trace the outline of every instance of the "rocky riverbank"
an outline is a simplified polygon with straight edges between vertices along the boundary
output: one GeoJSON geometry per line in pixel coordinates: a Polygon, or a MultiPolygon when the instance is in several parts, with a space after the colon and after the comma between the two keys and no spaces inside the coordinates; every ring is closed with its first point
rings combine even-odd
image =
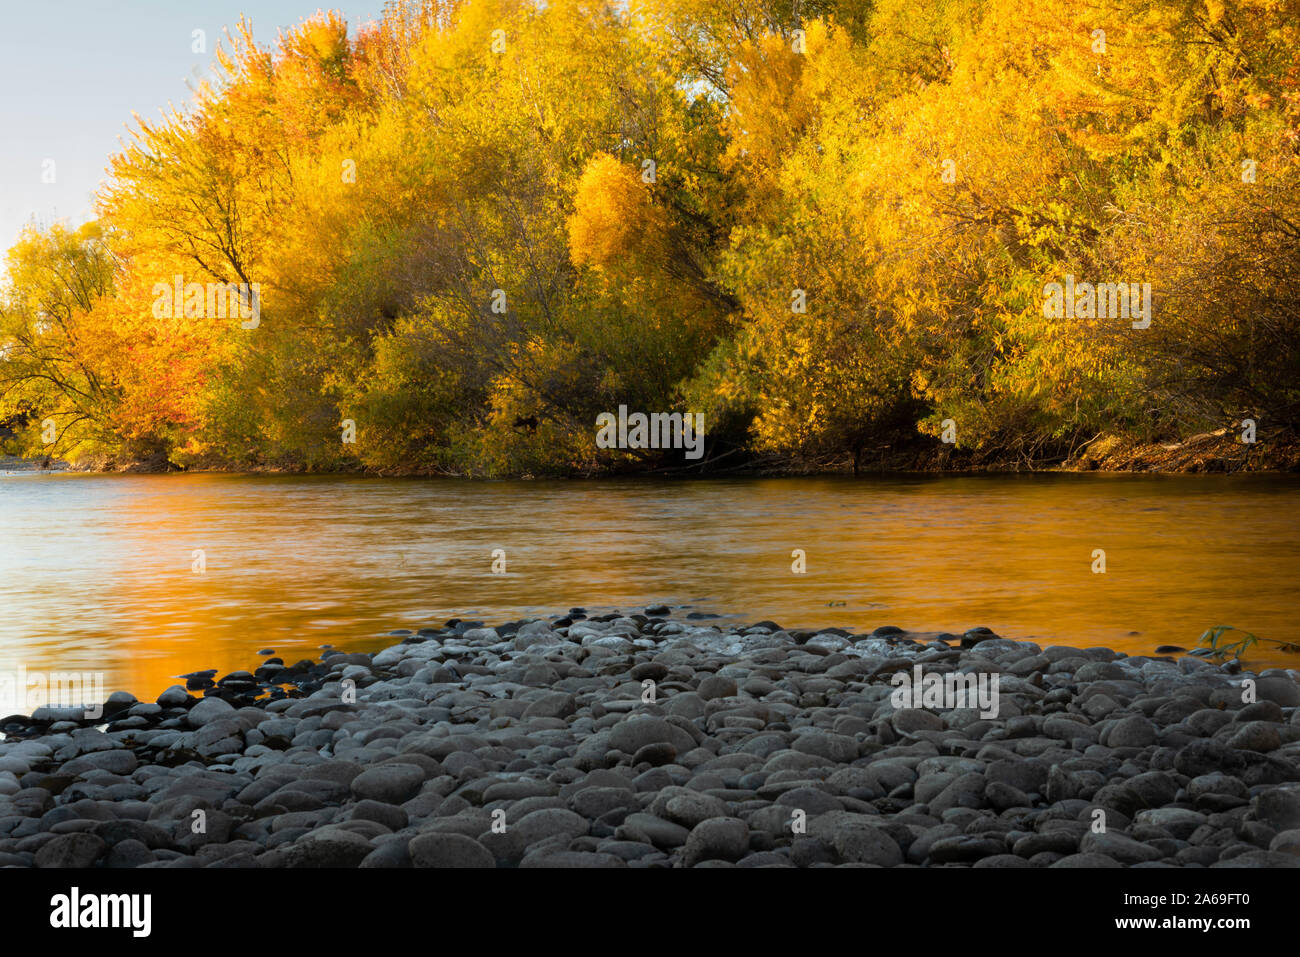
{"type": "Polygon", "coordinates": [[[68,469],[68,463],[61,460],[50,458],[26,458],[9,455],[0,455],[0,473],[57,471],[68,469]]]}
{"type": "MultiPolygon", "coordinates": [[[[1243,443],[1238,430],[1224,428],[1158,443],[1116,434],[1102,435],[1074,449],[1061,448],[1031,455],[1016,450],[958,448],[911,431],[881,437],[884,443],[859,450],[858,474],[1055,472],[1220,473],[1283,473],[1300,471],[1300,439],[1288,429],[1272,432],[1255,443],[1243,443]]],[[[55,471],[122,473],[206,472],[244,474],[308,474],[319,471],[300,461],[231,461],[214,453],[175,463],[164,452],[143,458],[103,455],[86,457],[74,462],[0,455],[0,472],[55,471]]],[[[698,461],[647,467],[652,475],[729,474],[775,476],[853,473],[853,456],[845,450],[811,458],[753,453],[733,448],[698,461]]],[[[401,464],[366,468],[356,461],[336,464],[323,472],[388,477],[401,476],[485,478],[483,472],[401,464]]],[[[558,472],[548,477],[585,477],[643,474],[643,469],[624,462],[608,470],[558,472]]],[[[524,472],[494,477],[535,478],[533,474],[524,472]]]]}
{"type": "Polygon", "coordinates": [[[0,865],[23,867],[670,867],[675,866],[1300,867],[1300,689],[1294,671],[1234,672],[1197,658],[1156,658],[1002,640],[984,628],[923,643],[887,627],[868,635],[783,630],[771,621],[739,628],[674,617],[658,606],[645,614],[561,617],[489,627],[473,621],[393,635],[401,642],[374,655],[334,653],[288,666],[273,656],[252,673],[195,673],[151,703],[115,693],[98,721],[84,721],[79,710],[46,709],[0,721],[0,865]],[[983,707],[898,707],[896,675],[951,675],[960,671],[997,684],[996,716],[983,707]]]}

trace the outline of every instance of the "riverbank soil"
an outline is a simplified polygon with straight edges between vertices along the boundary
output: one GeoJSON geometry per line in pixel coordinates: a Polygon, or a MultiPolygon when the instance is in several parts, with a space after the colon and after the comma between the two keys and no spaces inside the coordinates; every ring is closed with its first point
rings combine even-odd
{"type": "Polygon", "coordinates": [[[1238,431],[1221,429],[1214,432],[1199,434],[1175,443],[1142,443],[1115,437],[1104,437],[1089,444],[1063,466],[1069,469],[1081,471],[1203,472],[1300,471],[1300,442],[1289,436],[1276,441],[1243,444],[1238,431]]]}
{"type": "MultiPolygon", "coordinates": [[[[764,475],[915,472],[989,472],[1080,471],[1184,473],[1300,472],[1300,438],[1283,431],[1249,443],[1241,441],[1241,430],[1224,428],[1174,441],[1150,442],[1114,435],[1102,435],[1065,453],[1053,455],[1037,450],[975,450],[959,448],[911,433],[859,451],[856,462],[846,453],[798,461],[753,455],[729,455],[725,466],[717,463],[720,457],[707,458],[697,466],[652,470],[653,474],[755,473],[764,475]]],[[[37,471],[45,469],[113,473],[155,473],[177,471],[282,474],[308,473],[312,470],[293,462],[233,465],[221,459],[198,460],[183,468],[160,453],[145,459],[122,459],[100,456],[73,462],[0,456],[0,471],[37,471]]],[[[331,473],[388,476],[453,474],[398,466],[381,469],[330,469],[331,473]]]]}
{"type": "Polygon", "coordinates": [[[72,466],[67,462],[56,458],[41,459],[25,458],[7,455],[0,455],[0,472],[31,472],[69,470],[72,466]]]}

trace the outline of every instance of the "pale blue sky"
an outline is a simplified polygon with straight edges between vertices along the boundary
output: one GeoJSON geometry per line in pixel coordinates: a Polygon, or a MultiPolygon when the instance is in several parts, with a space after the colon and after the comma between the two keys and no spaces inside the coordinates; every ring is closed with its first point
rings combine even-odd
{"type": "MultiPolygon", "coordinates": [[[[91,195],[105,175],[109,156],[116,151],[134,112],[155,119],[170,102],[180,108],[191,103],[194,71],[207,76],[216,44],[243,13],[251,20],[257,41],[272,46],[279,28],[295,25],[321,8],[321,0],[0,0],[0,252],[9,248],[28,221],[47,224],[61,218],[76,226],[93,216],[91,195]],[[207,54],[192,53],[193,30],[206,30],[207,54]],[[54,183],[41,181],[49,159],[53,161],[54,183]]],[[[352,30],[381,14],[384,0],[337,0],[322,6],[342,12],[352,30]]]]}

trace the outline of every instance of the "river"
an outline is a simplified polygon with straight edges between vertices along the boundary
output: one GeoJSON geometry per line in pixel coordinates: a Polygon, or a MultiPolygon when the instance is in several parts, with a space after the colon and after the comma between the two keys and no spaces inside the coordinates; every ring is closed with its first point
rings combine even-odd
{"type": "MultiPolygon", "coordinates": [[[[1087,474],[781,478],[680,481],[492,482],[316,476],[12,474],[0,475],[0,670],[104,672],[106,687],[152,696],[190,669],[252,669],[264,647],[288,661],[317,656],[322,645],[365,651],[391,644],[390,629],[427,627],[453,617],[498,621],[583,606],[592,613],[662,602],[750,622],[769,617],[788,627],[840,626],[862,632],[884,624],[930,633],[985,625],[1003,636],[1148,653],[1161,643],[1193,647],[1206,627],[1229,624],[1270,638],[1300,640],[1294,601],[1300,561],[1300,481],[1290,476],[1158,476],[1087,474]],[[504,550],[505,573],[492,572],[496,549],[504,550]],[[792,570],[796,548],[806,556],[803,575],[792,570]],[[1093,572],[1097,548],[1105,552],[1105,572],[1093,572]]],[[[1300,667],[1300,655],[1269,651],[1251,655],[1251,662],[1300,667]]]]}

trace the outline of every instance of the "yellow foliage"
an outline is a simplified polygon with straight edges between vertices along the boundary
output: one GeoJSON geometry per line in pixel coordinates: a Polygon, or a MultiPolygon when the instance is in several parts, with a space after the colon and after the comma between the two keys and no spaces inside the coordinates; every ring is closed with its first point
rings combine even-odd
{"type": "Polygon", "coordinates": [[[568,218],[568,241],[571,258],[575,264],[605,267],[619,260],[625,260],[642,255],[654,246],[663,223],[651,203],[647,188],[632,169],[611,155],[601,153],[589,161],[578,182],[574,197],[574,214],[568,218]]]}

